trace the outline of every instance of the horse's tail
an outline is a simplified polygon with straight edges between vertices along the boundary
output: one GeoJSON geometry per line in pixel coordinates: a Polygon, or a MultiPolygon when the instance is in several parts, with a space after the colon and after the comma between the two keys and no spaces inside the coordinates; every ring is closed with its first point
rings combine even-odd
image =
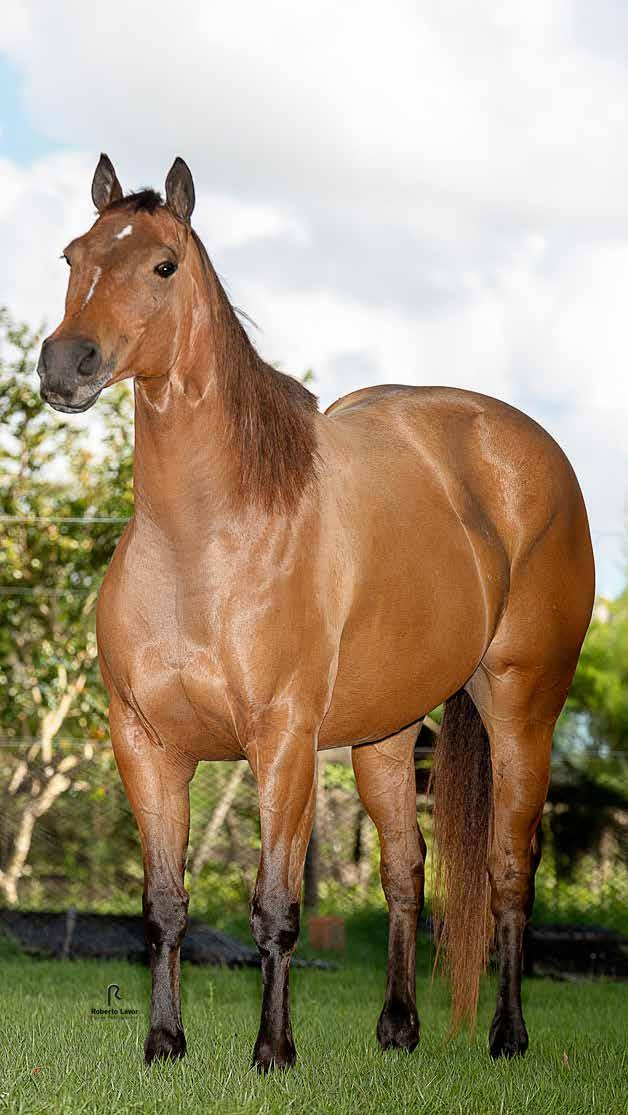
{"type": "Polygon", "coordinates": [[[451,1032],[455,1032],[465,1020],[473,1029],[476,1019],[480,977],[486,966],[492,926],[487,865],[492,817],[492,773],[488,736],[474,703],[463,689],[446,700],[444,715],[436,749],[433,772],[435,857],[434,908],[438,958],[442,955],[446,972],[450,977],[452,999],[451,1032]]]}

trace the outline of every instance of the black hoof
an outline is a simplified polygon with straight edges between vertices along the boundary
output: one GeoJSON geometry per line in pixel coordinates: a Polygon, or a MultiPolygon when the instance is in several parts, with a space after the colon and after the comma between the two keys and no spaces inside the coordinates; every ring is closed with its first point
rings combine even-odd
{"type": "Polygon", "coordinates": [[[148,1066],[155,1060],[180,1059],[186,1054],[186,1043],[184,1034],[182,1030],[171,1032],[161,1028],[150,1029],[145,1045],[145,1062],[148,1066]]]}
{"type": "Polygon", "coordinates": [[[528,1036],[523,1020],[500,1015],[496,1015],[491,1026],[489,1034],[489,1047],[491,1056],[496,1060],[500,1057],[511,1058],[524,1055],[528,1047],[528,1036]]]}
{"type": "Polygon", "coordinates": [[[296,1050],[291,1036],[285,1035],[274,1043],[263,1037],[259,1036],[256,1042],[253,1055],[253,1065],[260,1074],[265,1074],[274,1069],[281,1070],[292,1067],[295,1063],[297,1058],[296,1050]]]}
{"type": "Polygon", "coordinates": [[[392,1004],[384,1007],[378,1021],[377,1030],[377,1038],[382,1050],[395,1049],[403,1049],[410,1053],[417,1047],[420,1035],[420,1025],[416,1010],[412,1005],[400,1004],[392,1004]]]}

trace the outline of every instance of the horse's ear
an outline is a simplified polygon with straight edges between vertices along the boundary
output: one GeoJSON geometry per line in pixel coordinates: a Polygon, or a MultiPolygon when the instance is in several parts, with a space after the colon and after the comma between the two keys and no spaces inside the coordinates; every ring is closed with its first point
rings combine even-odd
{"type": "Polygon", "coordinates": [[[119,200],[123,197],[123,191],[111,161],[106,154],[102,152],[93,178],[91,192],[93,202],[98,212],[102,213],[107,206],[113,202],[119,200]]]}
{"type": "Polygon", "coordinates": [[[165,185],[166,193],[166,201],[169,208],[176,217],[184,222],[189,223],[195,205],[195,191],[192,176],[188,166],[182,158],[177,156],[167,176],[165,185]]]}

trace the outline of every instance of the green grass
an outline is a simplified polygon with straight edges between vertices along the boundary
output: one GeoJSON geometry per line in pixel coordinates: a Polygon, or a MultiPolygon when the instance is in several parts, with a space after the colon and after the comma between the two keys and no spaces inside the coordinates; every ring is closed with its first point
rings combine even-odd
{"type": "Polygon", "coordinates": [[[350,923],[348,956],[337,971],[296,970],[293,974],[293,1022],[300,1061],[295,1070],[260,1079],[249,1064],[257,1028],[260,997],[260,973],[183,967],[183,1008],[189,1053],[182,1063],[144,1068],[141,1055],[148,1019],[149,975],[143,968],[117,962],[32,960],[5,944],[0,950],[0,1110],[25,1113],[220,1112],[289,1113],[438,1112],[469,1115],[497,1113],[576,1115],[592,1112],[608,1115],[628,1111],[625,987],[603,982],[562,983],[536,979],[525,983],[524,1000],[531,1045],[526,1059],[492,1064],[485,1041],[496,989],[490,979],[483,990],[478,1033],[473,1040],[463,1035],[445,1046],[448,1000],[443,986],[429,987],[429,948],[420,948],[418,999],[423,1028],[422,1043],[413,1055],[380,1052],[373,1037],[384,986],[383,921],[350,923]],[[120,984],[123,1004],[141,1011],[131,1020],[91,1019],[91,1006],[104,1006],[109,983],[120,984]]]}

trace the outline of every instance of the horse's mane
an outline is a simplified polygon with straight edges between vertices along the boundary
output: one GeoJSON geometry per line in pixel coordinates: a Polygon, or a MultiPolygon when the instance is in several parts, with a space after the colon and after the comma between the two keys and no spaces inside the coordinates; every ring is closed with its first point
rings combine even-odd
{"type": "MultiPolygon", "coordinates": [[[[229,440],[238,455],[241,497],[244,502],[255,502],[269,509],[294,507],[316,470],[316,436],[313,416],[317,410],[317,399],[300,381],[279,371],[263,361],[256,351],[214,270],[204,245],[193,229],[192,238],[198,252],[205,280],[212,320],[217,382],[224,408],[229,440]]],[[[152,213],[164,203],[157,191],[146,189],[119,199],[107,208],[129,207],[134,211],[145,210],[152,213]]]]}

